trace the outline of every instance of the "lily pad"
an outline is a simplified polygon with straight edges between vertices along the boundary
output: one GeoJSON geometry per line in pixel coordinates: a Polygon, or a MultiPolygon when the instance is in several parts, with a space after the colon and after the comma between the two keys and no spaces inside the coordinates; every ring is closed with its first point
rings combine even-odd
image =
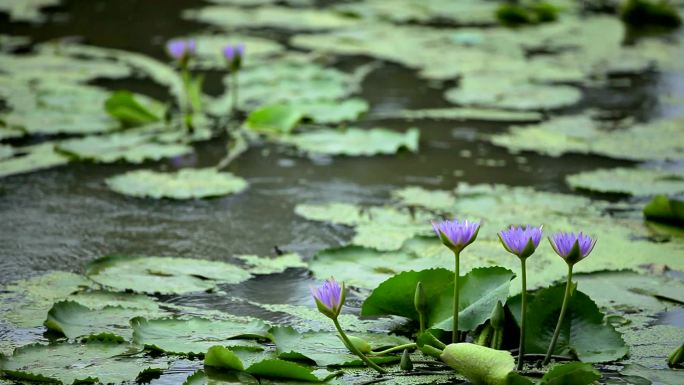
{"type": "MultiPolygon", "coordinates": [[[[362,315],[397,315],[418,321],[418,316],[413,301],[416,286],[419,281],[423,283],[428,305],[426,326],[446,330],[451,330],[451,320],[453,312],[453,272],[443,269],[432,269],[420,271],[409,271],[398,274],[380,284],[363,303],[362,310],[362,315]]],[[[511,271],[500,267],[474,268],[459,280],[460,293],[459,310],[459,330],[472,330],[486,321],[489,317],[497,301],[505,302],[508,296],[510,282],[514,275],[511,271]]]]}
{"type": "Polygon", "coordinates": [[[402,205],[423,207],[430,210],[445,211],[451,210],[456,204],[456,198],[452,192],[443,190],[428,190],[421,187],[413,186],[409,186],[392,192],[392,197],[398,200],[402,205]]]}
{"type": "Polygon", "coordinates": [[[380,0],[364,0],[355,2],[340,4],[334,8],[341,12],[365,19],[384,21],[390,21],[399,23],[414,22],[424,23],[431,22],[449,22],[460,25],[474,24],[479,25],[496,23],[495,12],[499,5],[477,0],[464,0],[457,2],[446,0],[408,0],[396,5],[380,0]]]}
{"type": "Polygon", "coordinates": [[[62,334],[71,340],[82,338],[103,333],[115,335],[127,340],[131,339],[133,331],[130,327],[129,322],[134,317],[160,317],[169,314],[159,310],[152,310],[134,309],[117,306],[107,306],[97,309],[91,309],[73,301],[61,301],[56,303],[48,313],[45,325],[49,330],[62,334]]]}
{"type": "Polygon", "coordinates": [[[60,0],[27,0],[19,2],[11,0],[0,0],[0,12],[7,13],[12,21],[31,22],[40,22],[45,20],[45,15],[40,11],[44,8],[60,4],[60,0]]]}
{"type": "Polygon", "coordinates": [[[187,258],[149,257],[108,256],[96,260],[90,263],[87,268],[86,273],[89,278],[103,286],[123,291],[128,290],[141,293],[180,294],[215,289],[218,284],[235,284],[249,279],[252,275],[243,268],[222,262],[187,258]]]}
{"type": "Polygon", "coordinates": [[[393,154],[402,149],[417,153],[419,140],[419,130],[412,128],[403,133],[399,133],[381,128],[369,129],[350,128],[343,131],[323,129],[280,138],[281,142],[295,146],[300,150],[308,153],[330,155],[363,156],[369,156],[383,154],[393,154]]]}
{"type": "Polygon", "coordinates": [[[302,112],[292,107],[285,105],[269,105],[260,108],[250,113],[243,126],[249,130],[265,134],[276,135],[288,134],[293,131],[304,116],[302,112]]]}
{"type": "Polygon", "coordinates": [[[69,163],[69,158],[55,151],[54,144],[50,143],[46,143],[25,148],[14,149],[21,154],[13,157],[0,160],[0,177],[3,177],[31,172],[60,166],[69,163]]]}
{"type": "Polygon", "coordinates": [[[341,123],[347,121],[355,121],[362,114],[368,111],[369,107],[368,103],[362,99],[354,98],[340,101],[323,100],[321,101],[303,102],[290,105],[302,113],[304,117],[316,123],[327,124],[341,123]]]}
{"type": "MultiPolygon", "coordinates": [[[[310,332],[300,333],[289,327],[278,327],[271,330],[279,358],[295,360],[309,360],[315,362],[319,366],[362,366],[365,364],[347,349],[342,341],[335,333],[327,332],[310,332]]],[[[375,350],[411,343],[407,338],[392,335],[373,333],[362,333],[353,335],[367,341],[375,350]]],[[[372,357],[371,359],[377,363],[398,362],[399,356],[372,357]]]]}
{"type": "Polygon", "coordinates": [[[240,346],[259,351],[263,349],[253,340],[270,338],[268,332],[269,327],[262,321],[253,321],[237,318],[233,320],[212,320],[196,317],[185,319],[167,318],[148,320],[139,317],[131,320],[131,325],[133,329],[133,340],[135,344],[143,345],[147,348],[164,352],[168,354],[196,356],[202,356],[211,347],[215,345],[232,346],[240,346]]]}
{"type": "Polygon", "coordinates": [[[139,351],[138,347],[121,343],[92,341],[85,344],[62,343],[47,345],[29,345],[17,349],[11,357],[0,357],[0,369],[5,375],[22,380],[48,382],[55,382],[65,384],[88,383],[119,383],[135,381],[140,374],[155,371],[159,372],[168,367],[168,361],[162,357],[157,359],[131,355],[139,351]]]}
{"type": "Polygon", "coordinates": [[[582,96],[579,90],[571,86],[534,84],[526,82],[515,81],[505,77],[467,76],[459,83],[459,87],[447,91],[445,95],[446,99],[455,104],[470,106],[499,108],[517,110],[548,110],[571,106],[579,102],[582,96]]]}
{"type": "Polygon", "coordinates": [[[614,169],[605,169],[585,172],[568,176],[566,180],[570,186],[576,189],[588,190],[603,193],[625,194],[637,196],[643,196],[661,194],[675,194],[684,192],[684,173],[679,173],[657,170],[658,169],[632,168],[618,168],[614,169]]]}
{"type": "Polygon", "coordinates": [[[499,122],[534,122],[541,121],[543,117],[542,113],[531,111],[514,111],[498,109],[472,108],[463,108],[454,107],[450,108],[431,109],[415,110],[403,110],[389,115],[407,119],[427,119],[450,120],[469,120],[499,122]]]}
{"type": "Polygon", "coordinates": [[[247,264],[249,272],[256,275],[262,275],[280,273],[284,272],[287,268],[306,268],[307,264],[303,261],[301,256],[296,253],[288,253],[274,258],[262,257],[254,255],[240,255],[235,257],[241,260],[247,264]]]}
{"type": "MultiPolygon", "coordinates": [[[[604,315],[587,295],[575,289],[570,301],[554,354],[577,356],[582,362],[604,362],[617,360],[622,358],[629,352],[625,342],[615,328],[605,322],[604,315]]],[[[529,335],[526,341],[526,350],[530,353],[546,353],[557,322],[563,297],[564,285],[558,285],[535,293],[529,304],[527,321],[529,329],[536,331],[529,335]]]]}
{"type": "Polygon", "coordinates": [[[213,34],[211,35],[193,35],[186,38],[196,41],[196,55],[189,64],[190,66],[205,69],[223,70],[227,68],[226,60],[222,53],[223,48],[228,45],[244,44],[247,49],[245,56],[243,58],[243,66],[247,68],[267,62],[276,56],[284,52],[284,47],[276,41],[270,40],[263,38],[245,35],[225,34],[213,34]]]}
{"type": "Polygon", "coordinates": [[[650,220],[666,222],[670,222],[674,224],[680,224],[684,223],[684,201],[674,198],[669,198],[664,195],[657,195],[644,207],[643,212],[645,217],[650,220]]]}
{"type": "Polygon", "coordinates": [[[247,181],[228,172],[221,172],[212,168],[205,169],[184,169],[171,173],[142,170],[131,171],[124,174],[108,178],[105,182],[112,190],[121,194],[137,197],[146,197],[158,199],[162,198],[175,199],[192,199],[207,198],[239,193],[245,190],[248,185],[247,181]]]}

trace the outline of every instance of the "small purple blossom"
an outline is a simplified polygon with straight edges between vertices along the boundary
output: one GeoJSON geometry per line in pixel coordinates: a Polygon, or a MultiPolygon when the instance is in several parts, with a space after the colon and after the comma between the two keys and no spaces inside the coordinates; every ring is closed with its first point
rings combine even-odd
{"type": "Polygon", "coordinates": [[[505,249],[511,253],[521,258],[526,258],[532,255],[540,243],[542,235],[542,226],[538,227],[533,227],[529,225],[523,226],[512,226],[509,228],[498,233],[499,238],[505,249]]]}
{"type": "Polygon", "coordinates": [[[196,42],[193,40],[187,40],[178,39],[174,40],[170,40],[166,45],[166,49],[168,54],[173,58],[179,61],[187,61],[191,57],[195,55],[196,51],[196,42]]]}
{"type": "Polygon", "coordinates": [[[333,278],[330,278],[317,288],[313,288],[311,289],[314,300],[319,310],[325,315],[331,318],[336,318],[339,314],[343,305],[345,297],[345,289],[343,283],[341,287],[333,278]]]}
{"type": "Polygon", "coordinates": [[[432,222],[432,225],[435,232],[445,245],[455,252],[459,252],[475,240],[479,231],[480,226],[480,222],[461,221],[456,219],[452,220],[446,220],[439,222],[432,222]]]}
{"type": "Polygon", "coordinates": [[[244,51],[245,49],[244,44],[238,44],[236,45],[226,45],[223,50],[223,54],[226,60],[230,62],[234,59],[236,55],[241,57],[244,56],[244,51]]]}
{"type": "Polygon", "coordinates": [[[587,257],[591,252],[595,246],[596,240],[581,232],[577,234],[573,233],[559,233],[555,234],[549,238],[552,247],[556,253],[564,259],[565,259],[568,264],[574,264],[587,257]]]}

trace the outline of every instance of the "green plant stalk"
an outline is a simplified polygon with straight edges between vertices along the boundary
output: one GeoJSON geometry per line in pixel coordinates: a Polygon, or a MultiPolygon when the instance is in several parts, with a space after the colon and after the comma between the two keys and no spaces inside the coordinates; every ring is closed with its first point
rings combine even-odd
{"type": "Polygon", "coordinates": [[[402,351],[406,349],[414,349],[418,346],[417,345],[416,343],[407,343],[409,344],[405,344],[393,347],[382,351],[376,352],[371,352],[374,356],[378,356],[388,354],[397,351],[402,351]]]}
{"type": "Polygon", "coordinates": [[[352,351],[356,355],[365,363],[370,367],[377,371],[381,374],[385,374],[388,372],[380,367],[372,361],[357,349],[349,339],[341,327],[338,320],[335,318],[332,319],[337,330],[344,342],[348,349],[352,351]]]}
{"type": "Polygon", "coordinates": [[[489,346],[492,335],[494,331],[494,329],[491,325],[487,324],[480,333],[475,340],[475,343],[482,346],[489,346]]]}
{"type": "Polygon", "coordinates": [[[231,108],[230,113],[233,114],[236,112],[238,104],[238,86],[237,71],[232,71],[231,74],[231,108]]]}
{"type": "Polygon", "coordinates": [[[424,333],[425,329],[425,317],[423,313],[421,312],[419,312],[419,334],[420,334],[424,333]]]}
{"type": "Polygon", "coordinates": [[[191,77],[186,64],[181,67],[181,76],[185,94],[185,102],[182,108],[184,116],[184,121],[186,126],[189,130],[193,130],[193,110],[192,105],[190,99],[191,98],[190,91],[190,87],[191,77]]]}
{"type": "Polygon", "coordinates": [[[459,273],[460,257],[460,251],[454,251],[455,260],[454,279],[453,306],[452,339],[452,343],[458,342],[459,338],[459,328],[458,330],[459,322],[459,288],[458,284],[460,271],[459,273]]]}
{"type": "Polygon", "coordinates": [[[526,258],[521,258],[521,268],[522,288],[521,297],[522,301],[521,312],[520,340],[519,345],[519,350],[517,364],[517,369],[518,371],[522,370],[524,362],[525,337],[526,331],[526,321],[527,305],[526,262],[526,258]]]}
{"type": "Polygon", "coordinates": [[[500,350],[502,345],[503,339],[503,329],[494,329],[494,330],[491,342],[490,347],[494,349],[500,350]]]}
{"type": "Polygon", "coordinates": [[[548,364],[550,360],[558,339],[563,320],[565,315],[571,294],[572,280],[572,273],[573,265],[568,263],[568,270],[566,287],[562,304],[561,310],[558,321],[552,339],[545,357],[542,363],[544,365],[548,364]]]}

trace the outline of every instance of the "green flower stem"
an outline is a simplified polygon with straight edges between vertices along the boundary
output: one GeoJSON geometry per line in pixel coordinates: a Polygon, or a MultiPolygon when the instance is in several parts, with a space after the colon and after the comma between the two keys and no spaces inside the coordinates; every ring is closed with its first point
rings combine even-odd
{"type": "Polygon", "coordinates": [[[236,112],[238,104],[238,87],[237,70],[233,70],[231,73],[231,114],[234,114],[236,112]]]}
{"type": "Polygon", "coordinates": [[[425,317],[422,312],[419,312],[419,334],[423,334],[425,330],[425,317]]]}
{"type": "Polygon", "coordinates": [[[458,342],[459,330],[458,328],[459,324],[459,288],[458,284],[460,271],[459,273],[460,257],[460,251],[454,251],[455,258],[454,281],[453,306],[453,318],[452,329],[453,327],[452,336],[452,343],[458,342]]]}
{"type": "Polygon", "coordinates": [[[568,263],[568,270],[566,287],[559,317],[552,339],[545,357],[542,363],[544,365],[548,364],[550,360],[558,339],[563,321],[571,295],[572,287],[572,283],[573,265],[568,263]]]}
{"type": "Polygon", "coordinates": [[[375,356],[379,356],[391,353],[397,351],[402,351],[406,349],[414,349],[418,346],[417,345],[416,343],[410,343],[402,345],[401,345],[390,348],[382,351],[376,352],[370,352],[375,356]]]}
{"type": "Polygon", "coordinates": [[[348,349],[352,351],[356,355],[370,367],[377,371],[381,374],[385,374],[388,372],[380,367],[372,361],[357,349],[349,339],[341,327],[338,320],[335,318],[332,319],[337,330],[344,342],[348,349]]]}
{"type": "Polygon", "coordinates": [[[519,349],[517,365],[517,369],[518,371],[522,370],[524,361],[525,338],[526,330],[526,319],[527,305],[526,262],[526,258],[521,258],[521,270],[522,286],[521,299],[522,297],[521,315],[520,336],[519,349]]]}
{"type": "Polygon", "coordinates": [[[181,77],[184,89],[185,95],[185,102],[183,106],[181,106],[184,117],[184,121],[188,129],[191,130],[193,129],[193,110],[192,105],[190,99],[190,90],[191,76],[188,69],[186,64],[181,66],[181,77]]]}

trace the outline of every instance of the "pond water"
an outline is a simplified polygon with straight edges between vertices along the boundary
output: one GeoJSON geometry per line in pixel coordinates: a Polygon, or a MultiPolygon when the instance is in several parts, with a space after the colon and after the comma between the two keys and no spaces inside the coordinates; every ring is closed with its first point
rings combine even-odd
{"type": "MultiPolygon", "coordinates": [[[[274,256],[280,251],[300,253],[306,261],[319,250],[347,243],[354,233],[343,226],[323,225],[294,214],[296,204],[338,201],[376,205],[390,202],[390,192],[409,185],[450,191],[460,182],[528,186],[541,191],[572,193],[565,176],[595,169],[634,166],[636,162],[591,155],[568,154],[557,158],[529,152],[514,154],[481,138],[506,131],[513,124],[465,120],[402,119],[389,116],[401,110],[450,107],[443,92],[459,83],[455,81],[436,83],[420,78],[414,69],[362,55],[337,57],[332,66],[347,71],[371,63],[373,70],[364,78],[357,96],[367,100],[371,111],[353,125],[364,128],[382,127],[402,131],[414,126],[420,128],[420,150],[390,156],[358,157],[306,156],[267,141],[258,141],[226,169],[250,182],[248,193],[206,200],[173,201],[131,198],[112,192],[103,181],[107,178],[137,168],[164,170],[214,166],[225,156],[227,141],[225,136],[194,144],[194,154],[140,166],[124,164],[102,165],[79,163],[0,179],[0,285],[57,270],[80,272],[89,261],[109,254],[165,256],[226,260],[231,256],[242,254],[274,256]]],[[[165,61],[164,43],[171,38],[213,30],[217,27],[180,17],[185,10],[206,6],[204,1],[68,0],[44,10],[46,22],[35,24],[12,21],[0,13],[0,34],[26,36],[35,44],[58,38],[74,39],[80,43],[137,52],[165,61]]],[[[684,74],[673,71],[614,77],[603,86],[583,86],[581,103],[553,112],[557,115],[570,115],[590,109],[643,121],[682,115],[682,104],[664,103],[657,96],[667,94],[673,99],[684,98],[684,74]]],[[[270,304],[311,305],[309,286],[316,282],[305,269],[291,269],[282,274],[262,276],[237,285],[221,286],[233,297],[270,304]]],[[[165,296],[167,302],[221,310],[225,306],[252,316],[271,317],[275,315],[239,303],[218,301],[210,295],[165,296]]],[[[172,98],[164,88],[146,79],[102,80],[92,82],[111,90],[126,89],[164,100],[172,98]]],[[[176,385],[202,364],[196,361],[180,360],[154,383],[176,385]]],[[[285,42],[294,33],[272,28],[248,28],[250,34],[285,42]]],[[[205,91],[216,96],[223,92],[221,71],[208,71],[205,91]]],[[[668,324],[682,326],[682,311],[671,311],[666,317],[668,324]]],[[[34,137],[28,141],[15,141],[22,145],[50,138],[34,137]]],[[[0,324],[0,336],[15,333],[0,324]]],[[[352,297],[351,308],[357,311],[360,301],[352,297]]],[[[613,196],[602,197],[612,202],[620,201],[613,196]]],[[[670,166],[681,171],[681,162],[670,166]]]]}

